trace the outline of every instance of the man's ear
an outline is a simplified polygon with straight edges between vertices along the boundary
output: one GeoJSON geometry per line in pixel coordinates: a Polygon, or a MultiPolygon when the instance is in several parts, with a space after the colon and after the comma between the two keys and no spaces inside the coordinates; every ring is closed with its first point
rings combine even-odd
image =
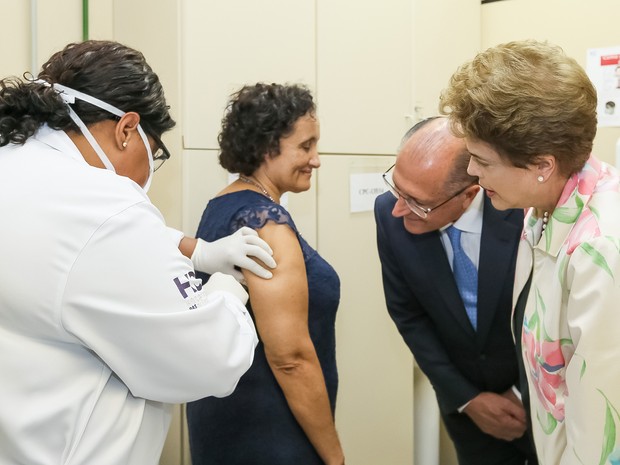
{"type": "Polygon", "coordinates": [[[473,201],[476,196],[480,190],[481,189],[480,185],[476,184],[467,188],[463,193],[465,194],[465,198],[463,201],[463,211],[467,209],[473,201]]]}
{"type": "Polygon", "coordinates": [[[466,197],[472,201],[481,189],[481,185],[475,184],[466,189],[464,193],[465,193],[466,197]]]}
{"type": "Polygon", "coordinates": [[[119,150],[126,148],[134,137],[138,136],[137,128],[140,121],[140,117],[138,113],[134,112],[128,112],[120,118],[116,125],[115,138],[116,143],[119,150]]]}

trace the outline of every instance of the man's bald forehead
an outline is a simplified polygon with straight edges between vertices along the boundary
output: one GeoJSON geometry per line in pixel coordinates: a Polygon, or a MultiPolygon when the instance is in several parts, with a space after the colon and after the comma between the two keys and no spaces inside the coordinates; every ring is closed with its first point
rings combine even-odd
{"type": "Polygon", "coordinates": [[[425,123],[412,130],[408,131],[409,137],[403,141],[399,154],[414,158],[420,162],[428,161],[432,158],[447,158],[452,159],[465,150],[465,145],[464,140],[457,138],[451,133],[447,117],[437,117],[421,123],[425,123]]]}

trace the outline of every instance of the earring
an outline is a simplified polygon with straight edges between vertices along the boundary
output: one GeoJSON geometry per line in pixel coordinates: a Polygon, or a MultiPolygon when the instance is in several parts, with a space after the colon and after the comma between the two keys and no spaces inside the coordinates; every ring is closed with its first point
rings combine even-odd
{"type": "Polygon", "coordinates": [[[537,177],[537,181],[539,182],[543,182],[544,181],[544,177],[541,175],[537,177]]]}
{"type": "MultiPolygon", "coordinates": [[[[128,144],[127,141],[123,141],[122,144],[123,148],[126,148],[128,144]]],[[[539,179],[540,181],[540,178],[539,179]]]]}

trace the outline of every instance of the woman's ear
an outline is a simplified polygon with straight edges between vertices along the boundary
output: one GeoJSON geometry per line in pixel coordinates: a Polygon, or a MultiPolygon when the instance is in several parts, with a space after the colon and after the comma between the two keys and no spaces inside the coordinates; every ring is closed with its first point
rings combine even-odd
{"type": "Polygon", "coordinates": [[[137,128],[140,121],[140,117],[138,113],[134,112],[128,112],[120,118],[116,125],[115,136],[116,144],[119,150],[122,150],[128,146],[133,137],[138,136],[137,128]]]}
{"type": "Polygon", "coordinates": [[[538,181],[543,182],[549,179],[552,175],[556,173],[558,168],[556,158],[552,155],[546,154],[538,157],[536,161],[532,164],[538,181]]]}

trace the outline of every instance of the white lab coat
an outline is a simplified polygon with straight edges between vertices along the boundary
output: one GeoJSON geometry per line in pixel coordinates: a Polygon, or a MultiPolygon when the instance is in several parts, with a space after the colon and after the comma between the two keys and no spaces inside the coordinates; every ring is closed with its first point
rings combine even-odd
{"type": "Polygon", "coordinates": [[[212,395],[227,396],[251,364],[257,339],[254,326],[243,304],[229,292],[218,291],[205,295],[199,280],[194,279],[191,261],[181,255],[158,212],[137,184],[127,178],[87,165],[67,134],[44,127],[23,146],[15,145],[0,148],[0,464],[55,465],[157,465],[169,424],[171,403],[181,403],[212,395]]]}

